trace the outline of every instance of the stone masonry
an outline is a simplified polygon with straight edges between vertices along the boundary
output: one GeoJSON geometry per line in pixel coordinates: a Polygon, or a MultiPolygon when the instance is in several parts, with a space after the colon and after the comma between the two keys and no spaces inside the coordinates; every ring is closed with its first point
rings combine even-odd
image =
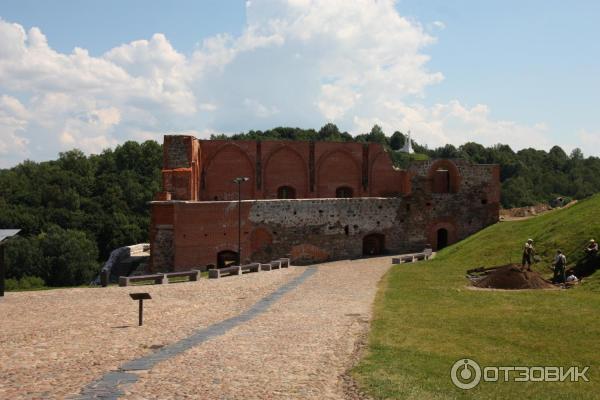
{"type": "Polygon", "coordinates": [[[497,221],[500,195],[499,170],[498,165],[473,165],[463,160],[432,160],[414,163],[406,170],[395,169],[382,146],[376,144],[266,141],[203,141],[187,136],[165,136],[163,182],[164,190],[151,205],[151,264],[154,271],[184,270],[192,268],[204,269],[208,264],[218,264],[223,254],[237,254],[238,226],[237,186],[231,181],[235,176],[246,176],[250,180],[242,185],[241,220],[241,243],[242,261],[265,261],[289,254],[295,263],[308,263],[381,254],[420,251],[427,243],[438,249],[462,239],[497,221]]]}

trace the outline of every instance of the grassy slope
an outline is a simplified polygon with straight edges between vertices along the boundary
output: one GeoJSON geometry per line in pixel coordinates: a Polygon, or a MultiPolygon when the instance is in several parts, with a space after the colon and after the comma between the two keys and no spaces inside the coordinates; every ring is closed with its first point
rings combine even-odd
{"type": "Polygon", "coordinates": [[[474,291],[465,288],[464,270],[478,266],[491,266],[520,261],[521,246],[529,236],[536,240],[537,250],[545,259],[534,268],[549,273],[547,267],[556,248],[564,249],[570,263],[583,256],[582,249],[589,237],[600,237],[600,195],[567,209],[553,212],[525,221],[498,223],[439,253],[436,259],[428,262],[393,267],[383,280],[377,297],[368,353],[353,372],[363,389],[377,398],[411,398],[416,399],[441,398],[598,398],[600,391],[600,271],[578,288],[566,291],[474,291]],[[451,384],[449,372],[453,362],[467,356],[484,365],[496,366],[527,365],[557,366],[590,365],[590,383],[483,383],[468,392],[458,389],[451,384]]]}

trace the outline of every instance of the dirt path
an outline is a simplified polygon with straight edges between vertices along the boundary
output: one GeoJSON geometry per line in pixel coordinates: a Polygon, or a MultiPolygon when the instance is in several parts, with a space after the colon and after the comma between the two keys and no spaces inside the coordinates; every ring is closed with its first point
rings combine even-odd
{"type": "Polygon", "coordinates": [[[0,335],[0,398],[75,397],[93,382],[133,360],[153,354],[180,341],[184,342],[200,329],[213,327],[229,319],[238,321],[223,333],[158,362],[149,369],[136,371],[136,382],[121,388],[125,398],[273,399],[282,398],[344,398],[343,376],[349,365],[356,341],[367,328],[377,284],[390,265],[389,257],[321,264],[303,280],[299,280],[307,271],[307,267],[293,267],[289,269],[193,283],[141,287],[137,288],[75,289],[28,293],[11,293],[0,304],[0,313],[12,322],[0,335]],[[146,307],[144,328],[135,326],[137,308],[135,303],[127,298],[131,291],[149,291],[153,297],[146,307]],[[245,314],[278,289],[298,280],[298,286],[291,288],[255,315],[245,314]]]}

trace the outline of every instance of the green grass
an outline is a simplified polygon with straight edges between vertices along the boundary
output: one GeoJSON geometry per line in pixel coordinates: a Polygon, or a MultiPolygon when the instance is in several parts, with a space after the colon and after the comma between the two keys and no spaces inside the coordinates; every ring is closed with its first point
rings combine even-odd
{"type": "Polygon", "coordinates": [[[556,248],[563,248],[570,264],[583,260],[583,247],[590,238],[600,236],[600,195],[567,209],[553,212],[525,221],[503,222],[490,227],[440,252],[436,259],[426,262],[394,266],[383,279],[375,302],[373,323],[366,355],[352,372],[364,391],[376,398],[429,399],[473,398],[482,399],[557,399],[561,398],[590,399],[600,397],[600,272],[595,273],[575,289],[564,290],[490,291],[475,291],[466,288],[465,270],[479,266],[491,266],[520,261],[521,247],[529,236],[535,239],[536,249],[544,260],[534,268],[546,274],[556,248]],[[482,383],[472,390],[465,391],[452,386],[449,370],[455,361],[467,357],[487,366],[590,366],[590,382],[570,383],[553,382],[545,383],[482,383]]]}

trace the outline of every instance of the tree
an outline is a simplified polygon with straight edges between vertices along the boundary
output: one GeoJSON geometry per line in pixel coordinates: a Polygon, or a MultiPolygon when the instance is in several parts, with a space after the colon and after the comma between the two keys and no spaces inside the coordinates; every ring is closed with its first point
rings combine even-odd
{"type": "Polygon", "coordinates": [[[318,140],[325,141],[329,140],[332,141],[337,141],[341,140],[341,134],[338,128],[334,123],[328,123],[322,127],[318,132],[317,136],[318,140]]]}
{"type": "Polygon", "coordinates": [[[585,158],[584,157],[582,150],[579,148],[574,148],[571,153],[570,155],[570,159],[572,160],[581,161],[585,158]]]}
{"type": "Polygon", "coordinates": [[[405,143],[405,137],[401,132],[397,131],[395,131],[392,135],[390,139],[390,147],[394,150],[398,150],[402,149],[405,143]]]}
{"type": "Polygon", "coordinates": [[[369,134],[368,133],[367,141],[373,143],[378,143],[387,146],[388,144],[388,139],[382,129],[379,125],[374,125],[371,130],[369,134]]]}
{"type": "Polygon", "coordinates": [[[40,277],[44,274],[43,267],[43,256],[39,244],[39,240],[35,237],[27,238],[18,236],[8,241],[6,245],[6,262],[7,268],[6,273],[6,277],[10,279],[20,279],[26,276],[36,276],[40,277]]]}
{"type": "Polygon", "coordinates": [[[39,236],[41,250],[43,254],[43,268],[42,277],[49,286],[67,286],[78,285],[90,282],[94,275],[98,272],[99,264],[97,261],[98,255],[98,250],[95,243],[87,237],[84,232],[73,230],[65,230],[57,226],[52,226],[47,232],[43,233],[39,236]]]}

